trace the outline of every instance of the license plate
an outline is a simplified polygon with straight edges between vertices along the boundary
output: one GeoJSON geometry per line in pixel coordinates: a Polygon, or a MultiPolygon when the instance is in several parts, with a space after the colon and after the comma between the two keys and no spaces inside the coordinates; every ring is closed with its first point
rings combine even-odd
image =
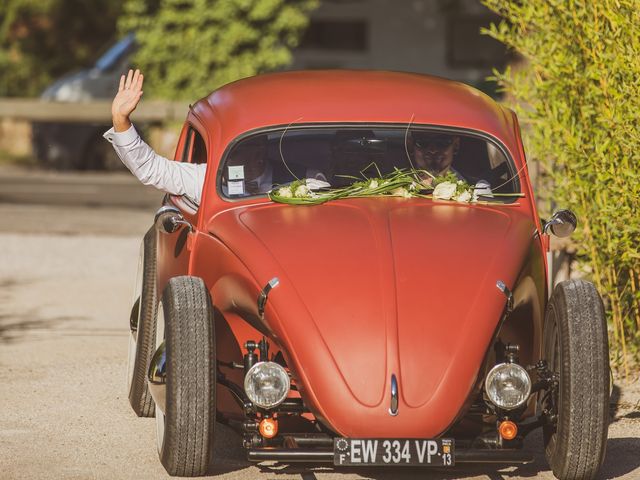
{"type": "Polygon", "coordinates": [[[383,465],[442,466],[447,467],[455,465],[454,448],[454,439],[368,439],[334,438],[334,465],[339,466],[383,465]]]}

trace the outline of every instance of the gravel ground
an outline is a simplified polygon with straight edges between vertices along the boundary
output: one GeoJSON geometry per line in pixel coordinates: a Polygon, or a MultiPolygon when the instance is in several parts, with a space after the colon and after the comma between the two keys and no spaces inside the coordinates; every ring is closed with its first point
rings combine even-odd
{"type": "MultiPolygon", "coordinates": [[[[146,479],[167,477],[155,453],[154,420],[136,418],[129,406],[125,391],[125,373],[127,350],[127,322],[140,236],[148,224],[135,217],[135,221],[123,211],[111,210],[110,223],[127,226],[116,236],[104,235],[105,225],[95,213],[86,214],[84,234],[71,234],[76,228],[61,228],[58,235],[43,234],[42,222],[24,220],[30,214],[45,218],[39,207],[3,207],[0,216],[6,220],[8,213],[19,233],[7,233],[6,221],[0,232],[0,428],[0,479],[146,479]]],[[[533,478],[552,479],[542,456],[540,434],[532,434],[526,446],[536,454],[536,461],[529,466],[499,470],[489,466],[451,473],[431,470],[340,470],[283,466],[275,464],[247,465],[239,448],[239,438],[221,426],[217,431],[220,463],[219,478],[268,479],[354,479],[465,478],[486,480],[533,478]]],[[[640,472],[640,382],[615,388],[607,456],[601,479],[639,479],[640,472]]],[[[71,220],[62,218],[50,224],[60,226],[71,220]]]]}

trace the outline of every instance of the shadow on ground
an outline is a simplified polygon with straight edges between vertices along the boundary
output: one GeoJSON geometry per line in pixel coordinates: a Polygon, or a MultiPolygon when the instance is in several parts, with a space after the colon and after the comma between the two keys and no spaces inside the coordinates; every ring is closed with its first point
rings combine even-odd
{"type": "MultiPolygon", "coordinates": [[[[69,316],[43,317],[40,313],[38,308],[33,308],[29,310],[20,312],[0,312],[0,344],[6,344],[18,341],[28,333],[35,330],[50,330],[66,322],[81,320],[85,320],[85,318],[77,316],[69,316]]],[[[0,279],[0,306],[6,305],[14,289],[28,285],[32,282],[25,280],[5,279],[0,279]]]]}
{"type": "Polygon", "coordinates": [[[245,451],[242,445],[242,439],[235,431],[223,424],[216,423],[215,430],[214,453],[215,465],[208,474],[214,476],[245,469],[252,465],[246,460],[245,451]]]}
{"type": "Polygon", "coordinates": [[[0,314],[0,344],[17,342],[29,333],[36,330],[50,330],[66,322],[87,320],[85,317],[62,316],[42,318],[39,318],[37,309],[22,313],[0,314]]]}
{"type": "Polygon", "coordinates": [[[604,480],[613,480],[631,472],[640,467],[640,455],[637,454],[640,452],[640,438],[630,438],[619,438],[609,439],[607,443],[607,451],[603,467],[602,466],[600,478],[604,480]]]}
{"type": "Polygon", "coordinates": [[[317,478],[315,474],[327,473],[331,472],[349,474],[357,474],[363,477],[375,480],[432,479],[454,480],[474,476],[484,475],[493,480],[504,480],[514,477],[536,478],[540,473],[549,470],[543,456],[541,432],[534,432],[527,439],[525,450],[533,454],[535,460],[530,464],[519,466],[504,466],[491,464],[459,465],[452,469],[447,469],[427,467],[408,467],[388,468],[384,467],[368,468],[335,468],[329,464],[315,466],[278,463],[257,465],[262,473],[275,476],[282,475],[301,475],[303,480],[311,480],[317,478]]]}
{"type": "MultiPolygon", "coordinates": [[[[527,439],[525,450],[533,454],[534,461],[530,464],[513,467],[501,467],[497,465],[485,465],[459,466],[452,470],[425,468],[377,468],[339,469],[327,464],[326,466],[314,466],[277,463],[272,465],[258,464],[259,471],[271,475],[301,475],[304,480],[311,480],[317,478],[315,474],[331,472],[346,473],[355,473],[372,480],[433,479],[453,480],[467,477],[484,475],[493,480],[507,480],[514,477],[525,478],[537,478],[541,473],[550,472],[544,456],[542,435],[542,431],[535,431],[527,439]]],[[[611,480],[619,478],[635,470],[640,467],[640,456],[631,453],[640,451],[640,438],[614,438],[607,441],[607,453],[599,477],[605,480],[611,480]]]]}

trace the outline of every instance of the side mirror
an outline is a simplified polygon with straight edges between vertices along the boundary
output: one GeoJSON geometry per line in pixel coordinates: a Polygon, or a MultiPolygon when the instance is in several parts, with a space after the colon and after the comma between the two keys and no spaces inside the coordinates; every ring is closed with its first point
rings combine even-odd
{"type": "Polygon", "coordinates": [[[566,237],[570,235],[575,231],[577,224],[577,218],[573,212],[565,209],[555,212],[550,220],[544,224],[543,232],[546,234],[551,233],[558,237],[566,237]]]}
{"type": "Polygon", "coordinates": [[[162,206],[156,213],[154,223],[157,230],[164,233],[173,233],[183,226],[187,227],[192,232],[192,226],[189,222],[185,220],[181,212],[176,208],[172,206],[162,206]]]}

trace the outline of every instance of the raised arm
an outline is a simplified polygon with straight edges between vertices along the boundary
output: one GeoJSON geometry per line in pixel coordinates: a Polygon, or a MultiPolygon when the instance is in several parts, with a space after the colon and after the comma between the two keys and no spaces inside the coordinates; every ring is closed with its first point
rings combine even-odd
{"type": "Polygon", "coordinates": [[[171,161],[158,154],[141,139],[131,122],[130,116],[137,106],[142,96],[142,87],[144,79],[139,70],[129,70],[128,74],[121,76],[119,88],[112,103],[112,113],[113,127],[103,135],[113,146],[119,157],[128,169],[145,185],[151,185],[171,195],[185,195],[199,205],[206,169],[206,164],[195,164],[171,161]]]}

